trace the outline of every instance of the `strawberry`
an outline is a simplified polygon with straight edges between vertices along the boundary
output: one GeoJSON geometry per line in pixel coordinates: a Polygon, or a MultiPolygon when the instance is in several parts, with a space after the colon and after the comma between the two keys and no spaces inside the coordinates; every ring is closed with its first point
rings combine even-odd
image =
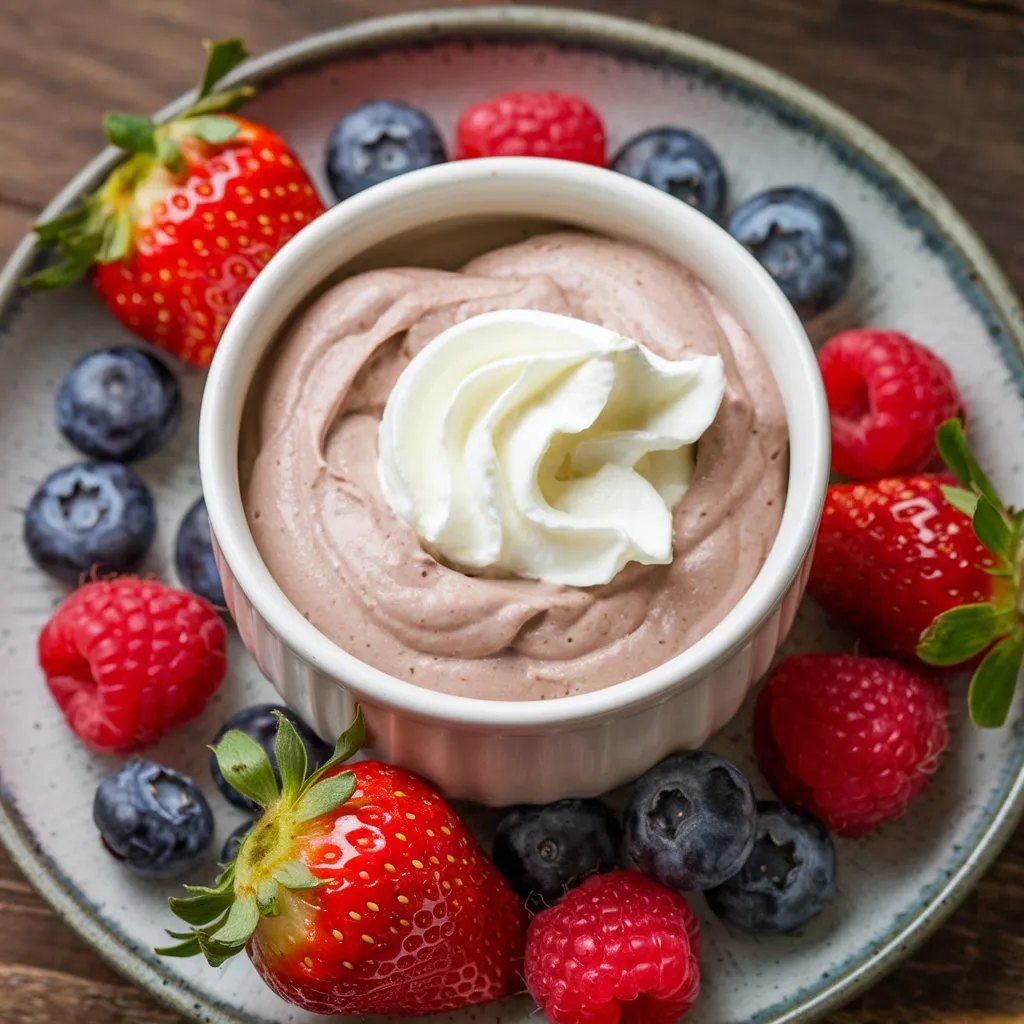
{"type": "Polygon", "coordinates": [[[307,778],[305,748],[288,719],[281,715],[275,750],[281,781],[280,790],[266,753],[255,740],[236,730],[228,732],[213,750],[226,780],[266,810],[212,888],[187,887],[192,897],[170,900],[174,913],[193,927],[186,933],[171,933],[180,944],[158,952],[176,957],[203,954],[214,967],[245,948],[259,973],[279,996],[306,1010],[317,1013],[402,1015],[439,1012],[504,997],[517,990],[526,932],[525,912],[511,889],[445,800],[425,782],[403,770],[370,760],[343,767],[363,742],[362,715],[339,740],[333,758],[307,778]]]}
{"type": "Polygon", "coordinates": [[[969,701],[972,719],[981,726],[1001,726],[1007,717],[1024,653],[1024,629],[1016,608],[1020,585],[1020,543],[1024,514],[1005,507],[968,448],[961,422],[949,419],[936,431],[937,448],[953,475],[920,475],[829,487],[807,590],[829,612],[847,623],[873,650],[938,666],[964,665],[984,655],[972,681],[969,701]]]}
{"type": "Polygon", "coordinates": [[[70,212],[34,227],[40,242],[55,248],[55,262],[25,282],[32,288],[57,288],[88,274],[98,294],[117,318],[140,337],[195,365],[207,366],[229,317],[254,278],[276,251],[324,208],[309,177],[283,139],[266,128],[230,113],[252,92],[247,87],[214,95],[214,85],[247,56],[239,39],[209,45],[208,63],[196,100],[185,112],[160,126],[144,116],[111,113],[104,120],[109,141],[131,154],[96,191],[70,212]]]}

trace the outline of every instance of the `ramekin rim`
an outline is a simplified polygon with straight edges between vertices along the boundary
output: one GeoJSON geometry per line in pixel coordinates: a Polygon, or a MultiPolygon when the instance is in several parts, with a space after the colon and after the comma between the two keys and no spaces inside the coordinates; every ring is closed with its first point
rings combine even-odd
{"type": "MultiPolygon", "coordinates": [[[[652,188],[603,168],[540,158],[501,157],[446,163],[407,174],[371,188],[326,211],[293,237],[270,261],[245,294],[221,338],[203,393],[199,433],[200,470],[211,528],[232,575],[254,610],[292,652],[360,698],[429,720],[441,720],[468,728],[495,726],[518,730],[566,725],[657,702],[697,682],[741,649],[772,614],[797,578],[812,546],[821,514],[829,472],[829,426],[827,405],[815,355],[801,322],[773,280],[751,255],[703,214],[652,188]],[[793,342],[787,356],[796,359],[804,385],[787,397],[806,406],[801,411],[803,428],[814,425],[811,473],[788,484],[784,517],[797,516],[788,550],[772,559],[782,539],[781,527],[758,574],[736,606],[698,642],[645,673],[593,691],[557,698],[514,701],[454,695],[419,686],[369,665],[327,637],[301,614],[279,587],[259,553],[246,520],[239,484],[238,423],[225,431],[223,409],[233,388],[249,389],[253,375],[240,382],[235,371],[247,338],[242,322],[253,317],[279,282],[341,221],[362,213],[364,208],[389,204],[433,183],[497,176],[581,181],[632,193],[637,203],[660,204],[665,216],[690,221],[688,229],[725,236],[731,256],[759,285],[764,303],[793,342]],[[754,588],[763,592],[753,604],[746,599],[754,588]]],[[[256,365],[272,342],[268,339],[256,365]]]]}

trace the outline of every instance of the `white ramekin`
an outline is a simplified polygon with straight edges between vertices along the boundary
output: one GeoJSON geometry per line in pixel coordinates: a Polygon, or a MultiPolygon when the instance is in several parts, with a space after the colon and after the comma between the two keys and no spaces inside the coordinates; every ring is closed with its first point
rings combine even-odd
{"type": "Polygon", "coordinates": [[[748,253],[707,217],[661,192],[613,172],[569,162],[526,158],[503,158],[454,162],[415,172],[367,190],[328,211],[291,240],[270,262],[246,293],[224,333],[209,375],[202,405],[199,442],[202,481],[227,601],[243,641],[283,699],[325,736],[335,736],[349,723],[356,703],[362,704],[375,753],[430,778],[451,796],[497,805],[598,794],[635,777],[673,750],[700,745],[734,715],[753,683],[767,670],[779,644],[791,627],[803,590],[826,487],[830,454],[827,406],[815,357],[799,318],[769,276],[748,253]],[[294,311],[352,259],[389,238],[457,218],[493,218],[497,216],[547,219],[650,245],[692,268],[735,313],[767,356],[785,400],[790,431],[790,474],[782,525],[766,562],[750,588],[723,621],[692,647],[650,672],[596,692],[547,701],[491,701],[436,693],[380,672],[333,643],[301,615],[274,581],[254,544],[241,501],[238,460],[240,425],[249,387],[264,355],[294,311]]]}

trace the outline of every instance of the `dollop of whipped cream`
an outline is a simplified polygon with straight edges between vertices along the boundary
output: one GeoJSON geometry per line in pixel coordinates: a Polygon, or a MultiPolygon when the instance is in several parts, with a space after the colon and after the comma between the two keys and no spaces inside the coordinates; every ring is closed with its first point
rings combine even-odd
{"type": "Polygon", "coordinates": [[[380,428],[378,473],[384,496],[396,514],[416,532],[423,548],[445,564],[471,575],[512,575],[579,587],[608,583],[627,563],[666,564],[673,560],[673,506],[683,497],[693,473],[696,442],[713,422],[725,391],[725,375],[720,355],[670,361],[613,331],[575,318],[530,310],[505,310],[475,316],[451,327],[426,344],[399,376],[386,404],[380,428]]]}

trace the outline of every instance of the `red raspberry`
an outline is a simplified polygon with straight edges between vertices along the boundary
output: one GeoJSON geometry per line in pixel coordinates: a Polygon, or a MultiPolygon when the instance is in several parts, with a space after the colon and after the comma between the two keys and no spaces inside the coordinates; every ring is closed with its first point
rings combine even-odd
{"type": "Polygon", "coordinates": [[[862,481],[918,472],[936,465],[935,430],[947,418],[964,416],[964,401],[946,364],[927,348],[903,334],[893,331],[857,329],[843,332],[830,339],[819,352],[819,363],[831,412],[833,469],[843,476],[862,481]]]}
{"type": "Polygon", "coordinates": [[[175,590],[158,581],[125,577],[83,585],[64,601],[40,633],[38,645],[40,663],[52,693],[73,732],[93,751],[104,754],[128,754],[159,740],[164,734],[196,717],[223,680],[226,669],[226,627],[212,605],[191,593],[175,590]]]}
{"type": "Polygon", "coordinates": [[[524,971],[527,989],[553,1024],[674,1024],[691,1006],[698,995],[700,939],[698,921],[683,896],[633,871],[619,871],[592,876],[567,894],[556,905],[536,915],[529,927],[524,971]]]}
{"type": "Polygon", "coordinates": [[[753,742],[763,773],[780,799],[796,803],[818,815],[834,833],[851,837],[863,836],[881,822],[899,817],[930,781],[948,741],[949,694],[935,677],[888,659],[817,653],[791,657],[777,665],[758,696],[753,742]]]}
{"type": "Polygon", "coordinates": [[[459,119],[456,132],[456,159],[495,156],[533,156],[565,159],[605,167],[605,130],[600,117],[587,102],[576,96],[551,92],[509,92],[467,108],[459,119]]]}

